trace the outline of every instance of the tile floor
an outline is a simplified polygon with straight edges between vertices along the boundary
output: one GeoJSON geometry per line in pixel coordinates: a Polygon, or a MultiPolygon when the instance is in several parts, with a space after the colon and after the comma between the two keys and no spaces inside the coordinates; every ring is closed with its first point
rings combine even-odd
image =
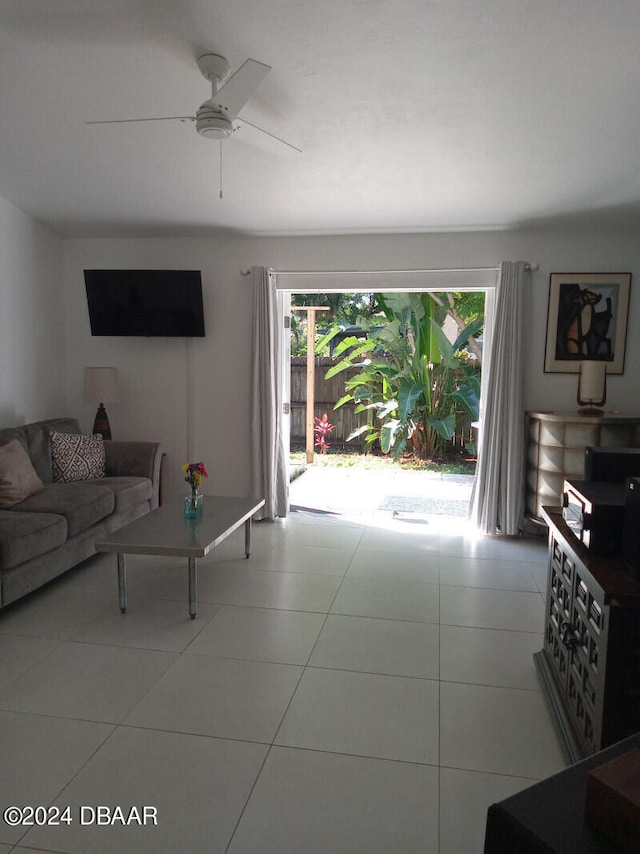
{"type": "Polygon", "coordinates": [[[245,561],[241,530],[199,564],[199,614],[194,622],[187,617],[186,567],[175,558],[128,557],[129,613],[118,613],[115,556],[100,555],[0,615],[0,804],[70,806],[71,824],[11,828],[0,818],[0,851],[101,852],[243,852],[472,854],[482,851],[487,806],[564,767],[564,759],[531,659],[542,643],[546,548],[540,539],[508,541],[465,537],[462,519],[393,519],[389,513],[354,519],[300,511],[281,521],[254,525],[254,554],[245,561]],[[80,824],[98,805],[157,809],[157,826],[80,824]]]}

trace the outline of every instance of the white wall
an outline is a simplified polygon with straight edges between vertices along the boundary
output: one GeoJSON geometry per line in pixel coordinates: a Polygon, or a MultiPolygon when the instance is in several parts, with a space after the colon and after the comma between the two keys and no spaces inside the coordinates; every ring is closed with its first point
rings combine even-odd
{"type": "Polygon", "coordinates": [[[65,347],[63,323],[63,295],[60,287],[61,241],[53,234],[0,196],[0,426],[14,426],[36,420],[66,414],[64,370],[65,347]]]}
{"type": "Polygon", "coordinates": [[[153,438],[162,442],[167,451],[165,481],[168,489],[182,489],[178,467],[189,459],[203,459],[210,470],[212,491],[241,494],[248,490],[249,400],[252,300],[250,280],[239,273],[254,264],[289,270],[340,269],[393,269],[497,266],[501,260],[526,260],[540,264],[540,270],[532,274],[526,330],[526,408],[569,411],[576,408],[576,375],[543,373],[549,276],[550,272],[632,272],[632,285],[625,375],[609,378],[607,408],[640,412],[640,298],[633,291],[640,287],[639,236],[637,232],[531,231],[448,234],[277,238],[248,238],[229,236],[170,239],[69,240],[64,242],[63,287],[66,305],[67,341],[67,378],[69,412],[78,413],[86,430],[92,425],[95,406],[82,402],[82,371],[85,365],[115,365],[120,368],[124,399],[108,408],[114,437],[153,438]],[[207,335],[188,344],[184,340],[91,338],[82,272],[85,267],[185,267],[202,269],[207,335]],[[192,347],[194,406],[194,430],[191,450],[187,427],[188,346],[192,347]]]}

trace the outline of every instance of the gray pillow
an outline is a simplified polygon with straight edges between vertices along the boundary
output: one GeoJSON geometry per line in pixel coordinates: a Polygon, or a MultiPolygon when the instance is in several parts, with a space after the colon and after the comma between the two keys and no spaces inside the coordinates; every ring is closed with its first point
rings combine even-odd
{"type": "Polygon", "coordinates": [[[52,456],[52,470],[54,482],[70,482],[105,477],[105,455],[103,437],[98,434],[91,435],[51,432],[50,436],[52,456]]]}
{"type": "Polygon", "coordinates": [[[37,474],[26,451],[18,439],[14,439],[0,447],[0,508],[5,509],[13,506],[45,488],[37,474]]]}

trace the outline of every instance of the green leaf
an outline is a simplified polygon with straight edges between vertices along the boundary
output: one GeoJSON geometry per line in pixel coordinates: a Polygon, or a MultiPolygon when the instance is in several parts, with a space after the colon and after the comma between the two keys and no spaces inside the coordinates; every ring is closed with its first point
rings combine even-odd
{"type": "Polygon", "coordinates": [[[453,345],[454,350],[464,349],[467,343],[470,338],[475,338],[476,336],[484,326],[484,317],[480,317],[470,323],[461,331],[453,345]]]}
{"type": "Polygon", "coordinates": [[[376,414],[379,419],[381,420],[385,418],[397,409],[398,405],[397,401],[394,399],[385,402],[378,410],[376,414]]]}
{"type": "Polygon", "coordinates": [[[333,353],[334,357],[341,355],[344,351],[353,348],[352,352],[348,354],[348,358],[352,359],[365,352],[372,350],[375,346],[374,342],[369,339],[364,339],[353,336],[349,336],[341,341],[335,348],[333,353]]]}
{"type": "Polygon", "coordinates": [[[477,396],[474,390],[467,386],[460,386],[451,393],[450,397],[455,403],[459,405],[474,418],[477,419],[478,415],[479,401],[477,396]]]}
{"type": "Polygon", "coordinates": [[[405,450],[407,443],[406,437],[402,436],[394,443],[392,451],[392,456],[395,462],[400,459],[405,450]]]}
{"type": "Polygon", "coordinates": [[[395,432],[399,424],[398,420],[390,420],[383,425],[380,431],[380,442],[383,453],[388,453],[393,444],[395,432]]]}
{"type": "Polygon", "coordinates": [[[342,397],[334,404],[333,409],[336,410],[345,404],[353,400],[353,396],[351,394],[347,394],[342,397]]]}
{"type": "Polygon", "coordinates": [[[428,424],[441,436],[445,439],[448,440],[453,437],[455,430],[455,416],[453,413],[442,419],[430,417],[426,419],[428,424]]]}
{"type": "Polygon", "coordinates": [[[431,319],[431,325],[432,333],[435,339],[441,360],[445,365],[449,366],[454,356],[455,352],[454,348],[442,329],[435,320],[431,319]]]}
{"type": "Polygon", "coordinates": [[[347,437],[346,441],[350,441],[355,438],[370,430],[371,429],[370,425],[362,425],[352,431],[347,437]]]}
{"type": "Polygon", "coordinates": [[[315,343],[316,350],[319,350],[325,346],[334,338],[337,333],[341,331],[339,325],[335,325],[330,328],[331,329],[315,343]]]}
{"type": "Polygon", "coordinates": [[[398,403],[399,417],[401,421],[405,421],[412,412],[417,402],[424,391],[424,385],[408,381],[401,384],[398,393],[398,403]]]}

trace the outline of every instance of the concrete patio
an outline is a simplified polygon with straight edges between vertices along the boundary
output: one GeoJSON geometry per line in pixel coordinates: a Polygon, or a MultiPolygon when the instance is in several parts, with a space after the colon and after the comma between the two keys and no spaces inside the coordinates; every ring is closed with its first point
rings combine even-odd
{"type": "Polygon", "coordinates": [[[399,518],[424,524],[443,525],[446,520],[457,525],[464,524],[474,479],[472,475],[448,474],[407,470],[394,467],[387,470],[369,470],[355,466],[334,468],[310,464],[290,482],[290,503],[292,509],[302,508],[354,517],[380,518],[399,518]]]}

